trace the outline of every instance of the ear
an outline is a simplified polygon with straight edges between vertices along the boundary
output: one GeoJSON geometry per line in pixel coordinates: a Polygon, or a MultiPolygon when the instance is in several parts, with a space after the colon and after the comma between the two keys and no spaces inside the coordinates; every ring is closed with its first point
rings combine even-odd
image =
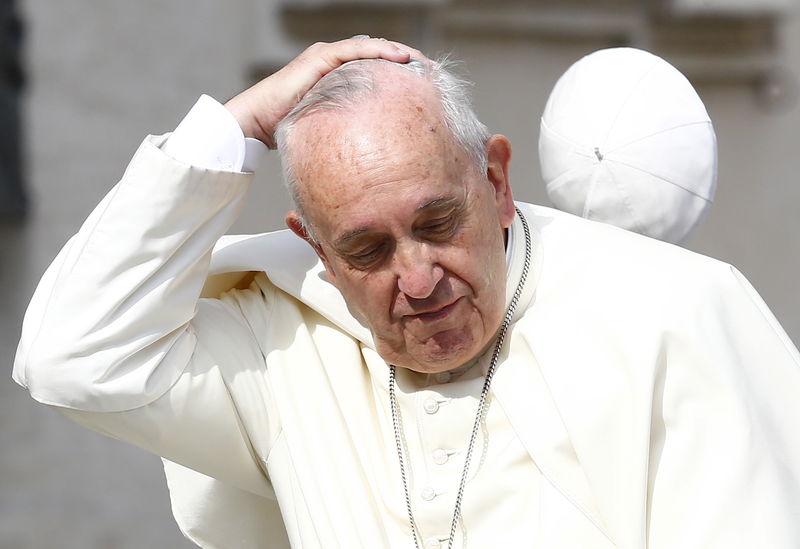
{"type": "Polygon", "coordinates": [[[335,284],[335,274],[321,245],[309,235],[299,215],[295,210],[291,210],[286,214],[285,223],[290,230],[309,244],[314,250],[323,263],[330,280],[335,284]]]}
{"type": "Polygon", "coordinates": [[[495,204],[502,227],[507,229],[511,224],[515,214],[515,208],[509,178],[509,169],[511,158],[511,146],[509,141],[504,135],[494,135],[486,142],[487,160],[487,179],[492,185],[494,190],[495,204]]]}

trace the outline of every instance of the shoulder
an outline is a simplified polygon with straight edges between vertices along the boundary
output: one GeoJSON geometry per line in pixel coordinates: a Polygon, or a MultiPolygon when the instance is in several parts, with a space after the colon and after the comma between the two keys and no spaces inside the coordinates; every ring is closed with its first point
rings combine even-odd
{"type": "Polygon", "coordinates": [[[203,297],[218,297],[224,292],[231,289],[247,287],[253,278],[254,273],[264,272],[274,282],[281,286],[280,281],[301,281],[312,273],[319,273],[323,268],[316,255],[310,247],[288,230],[255,234],[227,235],[222,237],[214,247],[207,280],[202,292],[203,297]]]}
{"type": "Polygon", "coordinates": [[[540,234],[543,260],[542,273],[537,294],[573,292],[585,300],[589,293],[593,299],[612,299],[618,306],[643,300],[647,303],[656,301],[684,303],[707,296],[709,291],[722,288],[733,279],[733,268],[728,264],[683,248],[606,224],[591,221],[546,207],[522,203],[522,212],[540,234]]]}
{"type": "Polygon", "coordinates": [[[214,249],[208,278],[202,292],[203,297],[218,297],[228,290],[245,290],[254,279],[258,284],[258,293],[273,303],[289,303],[303,311],[313,311],[340,328],[344,332],[370,346],[372,346],[370,331],[352,316],[340,292],[328,279],[324,266],[312,248],[288,229],[274,232],[251,235],[234,235],[223,237],[214,249]]]}

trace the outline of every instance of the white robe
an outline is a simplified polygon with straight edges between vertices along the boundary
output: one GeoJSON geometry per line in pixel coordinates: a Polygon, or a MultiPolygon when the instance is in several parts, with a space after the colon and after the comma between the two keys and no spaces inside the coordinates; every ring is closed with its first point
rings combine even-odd
{"type": "MultiPolygon", "coordinates": [[[[353,318],[309,247],[286,232],[222,240],[212,261],[212,248],[237,216],[249,182],[248,175],[197,169],[171,160],[158,149],[159,138],[145,141],[123,177],[47,270],[26,315],[13,375],[38,401],[58,407],[77,422],[164,456],[177,519],[188,536],[207,547],[285,547],[275,504],[277,500],[291,547],[401,547],[381,516],[403,492],[378,493],[376,475],[397,475],[393,440],[376,430],[372,374],[387,368],[373,348],[369,331],[353,318]]],[[[533,269],[491,389],[543,478],[536,540],[520,540],[519,546],[602,548],[797,548],[800,538],[800,356],[758,295],[733,267],[673,246],[538,206],[519,204],[534,233],[533,269]]],[[[513,291],[522,258],[513,250],[508,285],[513,291]]]]}

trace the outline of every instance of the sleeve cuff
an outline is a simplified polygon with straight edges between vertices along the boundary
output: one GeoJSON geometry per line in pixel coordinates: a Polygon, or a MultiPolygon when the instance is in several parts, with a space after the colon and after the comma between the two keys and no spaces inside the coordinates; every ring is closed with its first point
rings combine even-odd
{"type": "Polygon", "coordinates": [[[235,118],[223,105],[207,95],[202,95],[162,147],[163,151],[177,161],[197,167],[214,170],[234,172],[253,172],[268,149],[265,144],[255,139],[245,137],[235,118]]]}

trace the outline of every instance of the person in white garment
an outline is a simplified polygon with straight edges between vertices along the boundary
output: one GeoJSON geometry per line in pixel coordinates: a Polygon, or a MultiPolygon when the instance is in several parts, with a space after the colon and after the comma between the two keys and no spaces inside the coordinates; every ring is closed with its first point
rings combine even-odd
{"type": "Polygon", "coordinates": [[[547,208],[513,201],[509,176],[511,149],[506,137],[490,134],[470,109],[465,84],[439,64],[402,45],[364,37],[310,47],[287,67],[224,105],[203,97],[172,135],[146,138],[123,176],[47,270],[26,314],[13,377],[37,399],[91,428],[163,456],[176,518],[185,534],[202,547],[405,548],[417,547],[666,548],[787,548],[800,545],[800,434],[800,356],[748,281],[731,266],[659,241],[547,208]],[[279,148],[296,209],[287,214],[288,232],[223,238],[245,198],[260,143],[279,148]]]}

